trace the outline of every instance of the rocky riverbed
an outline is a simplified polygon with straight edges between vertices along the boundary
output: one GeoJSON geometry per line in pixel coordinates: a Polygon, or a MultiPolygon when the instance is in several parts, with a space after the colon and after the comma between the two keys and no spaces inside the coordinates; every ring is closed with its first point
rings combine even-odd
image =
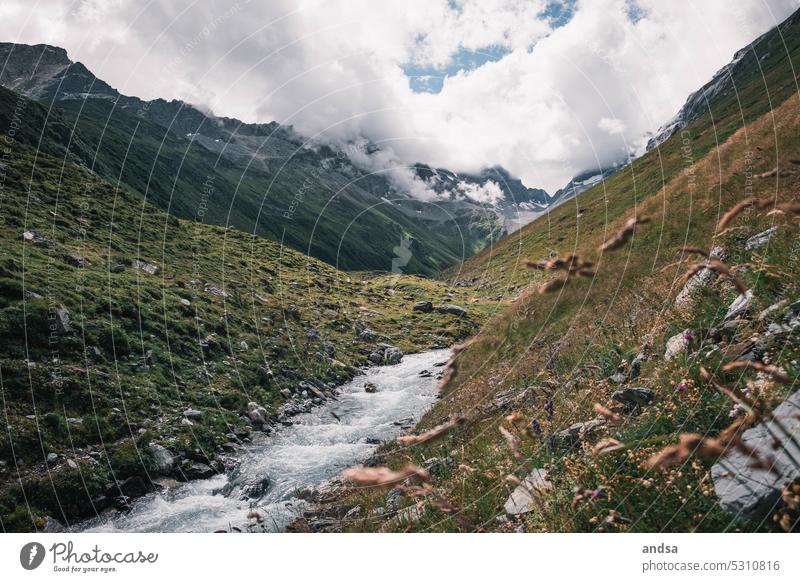
{"type": "Polygon", "coordinates": [[[395,437],[412,427],[437,399],[437,377],[449,355],[448,349],[403,356],[398,364],[373,368],[340,388],[339,397],[291,419],[292,425],[280,427],[271,434],[256,434],[251,444],[243,450],[227,473],[186,483],[168,483],[165,488],[135,500],[129,512],[111,511],[76,527],[76,531],[110,532],[261,531],[281,531],[301,513],[306,504],[296,493],[336,476],[342,469],[365,462],[381,442],[395,437]]]}

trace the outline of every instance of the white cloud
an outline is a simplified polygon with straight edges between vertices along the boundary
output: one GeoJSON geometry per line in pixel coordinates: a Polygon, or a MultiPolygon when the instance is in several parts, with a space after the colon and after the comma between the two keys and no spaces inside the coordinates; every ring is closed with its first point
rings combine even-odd
{"type": "MultiPolygon", "coordinates": [[[[677,3],[658,0],[638,0],[637,21],[630,20],[630,0],[578,0],[571,22],[554,30],[542,15],[546,0],[410,0],[400,3],[367,1],[277,0],[266,2],[207,0],[100,1],[4,0],[0,12],[0,38],[21,42],[45,42],[60,45],[125,94],[203,101],[215,112],[254,121],[279,120],[323,142],[371,141],[384,147],[384,155],[369,164],[406,164],[418,161],[468,172],[499,163],[530,185],[554,191],[580,170],[613,162],[640,145],[642,136],[673,116],[688,95],[731,59],[733,52],[782,20],[800,5],[800,0],[698,0],[677,3]],[[477,51],[500,47],[508,53],[500,59],[445,78],[440,94],[414,93],[402,68],[407,64],[446,68],[460,49],[477,51]]],[[[398,170],[399,181],[409,177],[410,172],[398,170]]]]}
{"type": "Polygon", "coordinates": [[[603,117],[598,122],[597,127],[611,135],[623,135],[626,128],[625,124],[619,119],[615,118],[603,117]]]}

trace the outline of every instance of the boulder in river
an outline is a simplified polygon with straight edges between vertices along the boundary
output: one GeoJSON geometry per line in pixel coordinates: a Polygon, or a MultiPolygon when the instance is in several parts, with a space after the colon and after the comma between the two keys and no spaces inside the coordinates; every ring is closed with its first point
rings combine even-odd
{"type": "Polygon", "coordinates": [[[175,462],[173,455],[164,447],[156,443],[151,443],[147,446],[155,464],[155,472],[160,475],[167,476],[171,474],[174,470],[175,462]]]}
{"type": "Polygon", "coordinates": [[[247,406],[247,416],[253,425],[258,427],[267,423],[269,415],[266,409],[255,402],[250,402],[247,406]]]}
{"type": "Polygon", "coordinates": [[[400,363],[402,359],[404,354],[399,348],[393,347],[388,347],[384,353],[384,363],[388,365],[392,365],[400,363]]]}
{"type": "Polygon", "coordinates": [[[376,393],[377,391],[377,387],[374,383],[370,382],[365,382],[364,387],[365,392],[368,393],[376,393]]]}
{"type": "Polygon", "coordinates": [[[194,462],[182,471],[187,480],[204,479],[214,476],[216,472],[213,468],[206,464],[199,462],[194,462]]]}

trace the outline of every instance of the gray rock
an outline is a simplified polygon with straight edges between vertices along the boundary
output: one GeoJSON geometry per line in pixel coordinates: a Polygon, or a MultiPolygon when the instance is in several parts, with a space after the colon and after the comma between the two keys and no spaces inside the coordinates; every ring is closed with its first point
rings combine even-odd
{"type": "MultiPolygon", "coordinates": [[[[676,297],[674,303],[675,307],[684,310],[690,308],[693,302],[694,297],[698,291],[712,283],[717,277],[716,271],[707,268],[701,270],[690,278],[676,297]]],[[[711,258],[722,260],[724,257],[724,251],[722,247],[718,246],[713,246],[709,254],[711,258]]]]}
{"type": "Polygon", "coordinates": [[[404,354],[401,350],[395,347],[391,347],[386,349],[384,353],[384,363],[388,365],[399,364],[404,354]]]}
{"type": "Polygon", "coordinates": [[[114,274],[118,274],[123,272],[126,268],[124,264],[116,264],[109,268],[110,273],[114,274]]]}
{"type": "Polygon", "coordinates": [[[49,453],[46,458],[46,462],[51,465],[56,463],[59,459],[59,455],[55,453],[49,453]]]}
{"type": "Polygon", "coordinates": [[[615,391],[612,395],[613,400],[622,404],[629,410],[636,409],[650,404],[654,399],[655,395],[653,391],[647,388],[635,387],[630,387],[615,391]]]}
{"type": "Polygon", "coordinates": [[[213,468],[203,463],[195,462],[185,469],[184,472],[185,477],[189,480],[210,478],[216,474],[213,468]]]}
{"type": "Polygon", "coordinates": [[[70,253],[68,252],[63,255],[64,260],[70,265],[79,268],[84,268],[87,264],[87,260],[83,257],[74,253],[70,253]]]}
{"type": "Polygon", "coordinates": [[[687,339],[687,335],[691,331],[687,329],[682,332],[675,335],[668,339],[666,346],[664,357],[665,361],[671,360],[686,352],[691,342],[687,339]]]}
{"type": "Polygon", "coordinates": [[[149,443],[148,448],[155,464],[155,472],[160,475],[167,476],[173,473],[175,465],[175,460],[172,454],[164,447],[156,443],[149,443]]]}
{"type": "Polygon", "coordinates": [[[619,372],[609,376],[608,381],[614,384],[623,384],[628,378],[626,374],[619,372]]]}
{"type": "Polygon", "coordinates": [[[777,314],[785,307],[789,304],[789,300],[782,300],[774,304],[773,304],[761,311],[757,318],[758,321],[763,321],[768,319],[777,314]]]}
{"type": "Polygon", "coordinates": [[[365,382],[364,387],[366,393],[375,393],[377,392],[377,388],[375,384],[370,382],[365,382]]]}
{"type": "Polygon", "coordinates": [[[255,402],[250,402],[247,406],[247,410],[246,414],[248,418],[254,426],[259,426],[264,425],[268,422],[269,414],[266,409],[255,402]]]}
{"type": "Polygon", "coordinates": [[[524,402],[531,400],[533,395],[533,388],[526,388],[521,390],[517,389],[512,389],[500,392],[496,394],[488,408],[491,410],[501,411],[510,409],[524,402]]]}
{"type": "Polygon", "coordinates": [[[605,421],[599,419],[596,419],[584,422],[578,422],[557,434],[557,443],[560,449],[571,449],[580,443],[581,439],[592,437],[600,427],[604,425],[605,421]]]}
{"type": "Polygon", "coordinates": [[[745,294],[740,294],[730,305],[726,314],[723,320],[729,320],[741,317],[747,314],[750,310],[753,298],[753,294],[752,290],[747,290],[745,294]]]}
{"type": "MultiPolygon", "coordinates": [[[[759,520],[769,516],[781,494],[781,488],[800,476],[800,466],[796,461],[800,456],[800,448],[772,421],[765,421],[745,431],[742,436],[744,443],[756,451],[761,458],[774,460],[771,471],[752,467],[752,457],[735,449],[712,466],[711,473],[720,505],[725,511],[752,519],[759,520]],[[773,444],[777,440],[781,445],[776,449],[773,444]]],[[[772,412],[782,426],[797,439],[800,432],[800,391],[796,391],[772,412]]]]}
{"type": "Polygon", "coordinates": [[[413,305],[412,310],[421,312],[425,313],[429,313],[433,311],[433,306],[432,302],[428,301],[418,301],[413,305]]]}
{"type": "Polygon", "coordinates": [[[434,310],[440,313],[453,315],[456,316],[463,316],[467,313],[466,309],[460,306],[453,304],[445,304],[434,307],[434,310]]]}
{"type": "Polygon", "coordinates": [[[404,429],[408,429],[414,426],[415,422],[413,417],[408,417],[393,422],[394,425],[400,427],[404,429]]]}
{"type": "Polygon", "coordinates": [[[51,247],[54,245],[54,241],[43,236],[34,231],[24,231],[22,237],[25,242],[29,242],[37,246],[47,247],[51,247]]]}
{"type": "Polygon", "coordinates": [[[150,489],[148,485],[143,478],[137,475],[130,477],[119,483],[119,490],[121,494],[129,498],[136,498],[145,495],[150,489]]]}
{"type": "Polygon", "coordinates": [[[131,267],[135,269],[143,271],[151,275],[158,275],[161,271],[160,267],[152,263],[151,263],[137,259],[133,259],[131,262],[131,267]]]}
{"type": "Polygon", "coordinates": [[[365,328],[359,333],[358,338],[363,341],[374,341],[377,337],[377,333],[373,330],[369,328],[365,328]]]}
{"type": "Polygon", "coordinates": [[[198,410],[192,409],[188,409],[183,412],[183,417],[190,420],[198,420],[203,417],[203,412],[198,410]]]}
{"type": "Polygon", "coordinates": [[[66,334],[72,331],[69,311],[62,305],[55,310],[55,323],[57,332],[61,334],[66,334]]]}
{"type": "Polygon", "coordinates": [[[371,352],[369,356],[368,357],[369,361],[374,364],[379,364],[383,363],[384,358],[382,354],[378,352],[371,352]]]}
{"type": "Polygon", "coordinates": [[[397,488],[392,488],[386,496],[384,507],[385,506],[387,510],[392,511],[397,510],[402,499],[403,494],[401,490],[397,488]]]}
{"type": "Polygon", "coordinates": [[[544,469],[534,469],[511,494],[504,505],[506,513],[513,516],[517,516],[531,511],[537,502],[536,498],[543,492],[551,490],[552,486],[544,469]]]}
{"type": "Polygon", "coordinates": [[[771,228],[756,235],[748,239],[745,243],[745,250],[751,250],[761,247],[767,244],[774,234],[777,232],[778,228],[776,227],[771,227],[771,228]]]}
{"type": "Polygon", "coordinates": [[[78,467],[77,463],[76,461],[72,459],[68,459],[66,462],[67,466],[71,469],[77,469],[78,467]]]}
{"type": "Polygon", "coordinates": [[[637,355],[632,361],[629,368],[628,373],[628,379],[631,380],[638,378],[641,372],[641,365],[648,360],[648,356],[642,353],[637,355]]]}

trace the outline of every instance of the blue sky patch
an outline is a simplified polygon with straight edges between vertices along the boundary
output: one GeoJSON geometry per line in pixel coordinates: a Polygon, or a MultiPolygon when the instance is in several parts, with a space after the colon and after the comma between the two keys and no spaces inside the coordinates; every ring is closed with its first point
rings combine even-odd
{"type": "MultiPolygon", "coordinates": [[[[468,50],[461,47],[448,65],[444,67],[434,67],[409,63],[403,66],[403,71],[409,79],[410,88],[415,92],[439,93],[442,89],[445,78],[461,72],[466,72],[474,70],[489,62],[497,62],[510,52],[507,48],[500,46],[489,46],[476,50],[468,50]]],[[[560,28],[569,22],[573,16],[577,0],[560,0],[550,2],[540,14],[540,18],[548,21],[553,28],[560,28]]],[[[451,3],[454,8],[458,8],[456,3],[451,3]]],[[[417,41],[422,42],[424,38],[417,41]]]]}

